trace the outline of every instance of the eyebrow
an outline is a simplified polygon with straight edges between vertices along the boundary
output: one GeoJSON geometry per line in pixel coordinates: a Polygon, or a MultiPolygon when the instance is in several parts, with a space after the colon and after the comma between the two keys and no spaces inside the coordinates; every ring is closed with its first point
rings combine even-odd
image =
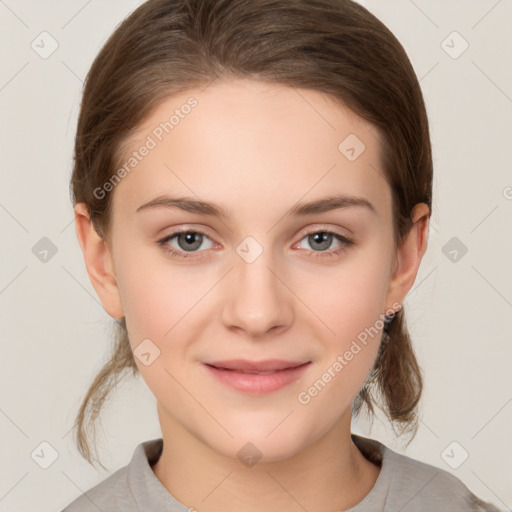
{"type": "MultiPolygon", "coordinates": [[[[156,208],[175,208],[183,210],[187,212],[212,216],[226,219],[230,217],[230,212],[222,207],[213,203],[192,198],[186,197],[174,197],[163,195],[155,198],[137,208],[136,212],[148,210],[156,208]]],[[[297,203],[284,215],[291,216],[289,215],[303,216],[322,213],[333,210],[357,206],[366,208],[375,214],[377,214],[375,207],[365,198],[356,196],[342,195],[336,195],[323,198],[305,203],[297,203]]]]}

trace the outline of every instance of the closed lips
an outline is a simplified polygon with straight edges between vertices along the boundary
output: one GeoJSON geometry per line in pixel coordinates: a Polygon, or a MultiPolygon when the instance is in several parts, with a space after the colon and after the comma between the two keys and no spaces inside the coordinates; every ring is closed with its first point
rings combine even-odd
{"type": "Polygon", "coordinates": [[[238,373],[257,374],[263,375],[272,374],[281,371],[292,369],[310,363],[310,361],[305,362],[297,361],[269,360],[257,362],[244,360],[231,360],[229,361],[217,361],[203,364],[219,369],[224,370],[234,371],[238,373]]]}
{"type": "Polygon", "coordinates": [[[276,392],[281,389],[298,383],[303,372],[307,371],[307,367],[311,364],[311,361],[290,361],[273,359],[273,360],[258,361],[242,360],[232,360],[201,362],[212,376],[223,384],[238,392],[242,392],[251,395],[262,395],[268,393],[276,392]]]}

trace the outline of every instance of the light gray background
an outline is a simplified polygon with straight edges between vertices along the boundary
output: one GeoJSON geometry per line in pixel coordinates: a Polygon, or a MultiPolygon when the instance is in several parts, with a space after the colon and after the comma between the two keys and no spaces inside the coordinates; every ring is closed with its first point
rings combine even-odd
{"type": "MultiPolygon", "coordinates": [[[[119,22],[141,2],[133,0],[51,0],[0,0],[0,34],[2,65],[0,70],[1,152],[0,224],[3,248],[0,269],[1,350],[0,365],[0,511],[55,511],[129,461],[138,442],[160,436],[154,398],[142,380],[124,380],[103,413],[99,441],[102,459],[110,472],[96,471],[79,456],[69,432],[84,393],[111,350],[111,320],[102,307],[90,283],[75,234],[68,185],[72,162],[72,146],[83,80],[95,55],[119,22]],[[45,60],[30,47],[44,30],[50,33],[60,46],[45,60]],[[32,250],[44,236],[58,248],[56,254],[43,263],[32,250]],[[58,458],[45,470],[39,464],[51,462],[52,449],[40,443],[49,443],[58,458]]],[[[511,431],[512,419],[511,335],[512,303],[512,170],[510,154],[512,129],[512,1],[367,0],[364,4],[392,30],[404,46],[421,81],[430,118],[435,168],[434,207],[428,248],[415,285],[406,300],[407,320],[426,379],[418,435],[406,450],[395,440],[389,427],[378,419],[372,430],[363,422],[353,425],[353,431],[379,439],[393,449],[452,472],[480,496],[508,510],[512,507],[511,431]],[[463,44],[452,32],[457,31],[470,47],[455,59],[463,44]],[[461,460],[464,450],[470,455],[458,468],[450,467],[461,460]]]]}

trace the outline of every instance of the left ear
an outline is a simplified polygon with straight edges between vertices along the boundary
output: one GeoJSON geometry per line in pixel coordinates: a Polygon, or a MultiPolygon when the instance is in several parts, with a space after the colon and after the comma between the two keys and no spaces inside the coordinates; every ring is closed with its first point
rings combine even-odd
{"type": "Polygon", "coordinates": [[[428,230],[430,215],[430,210],[427,204],[423,203],[419,203],[414,206],[412,214],[413,225],[401,244],[397,249],[395,260],[396,265],[388,288],[387,305],[388,310],[393,309],[392,304],[397,303],[402,304],[407,294],[411,288],[416,278],[421,261],[427,248],[428,230]]]}

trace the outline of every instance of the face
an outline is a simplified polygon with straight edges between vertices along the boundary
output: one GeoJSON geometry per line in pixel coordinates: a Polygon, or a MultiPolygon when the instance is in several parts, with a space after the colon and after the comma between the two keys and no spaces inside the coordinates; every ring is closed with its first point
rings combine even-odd
{"type": "Polygon", "coordinates": [[[212,83],[204,91],[193,89],[164,101],[125,144],[126,163],[133,157],[125,175],[113,190],[111,255],[120,301],[140,374],[157,399],[161,423],[183,429],[219,453],[233,457],[247,441],[257,446],[265,460],[279,460],[299,452],[351,416],[351,405],[375,361],[382,333],[383,315],[399,308],[402,295],[390,286],[395,261],[390,190],[381,167],[379,135],[371,125],[319,92],[245,80],[212,83]],[[282,370],[275,366],[235,367],[234,359],[258,363],[280,359],[282,370]],[[343,196],[360,198],[359,204],[321,201],[343,196]],[[199,201],[216,205],[223,214],[195,204],[199,201]],[[179,197],[190,201],[179,206],[179,197]]]}

